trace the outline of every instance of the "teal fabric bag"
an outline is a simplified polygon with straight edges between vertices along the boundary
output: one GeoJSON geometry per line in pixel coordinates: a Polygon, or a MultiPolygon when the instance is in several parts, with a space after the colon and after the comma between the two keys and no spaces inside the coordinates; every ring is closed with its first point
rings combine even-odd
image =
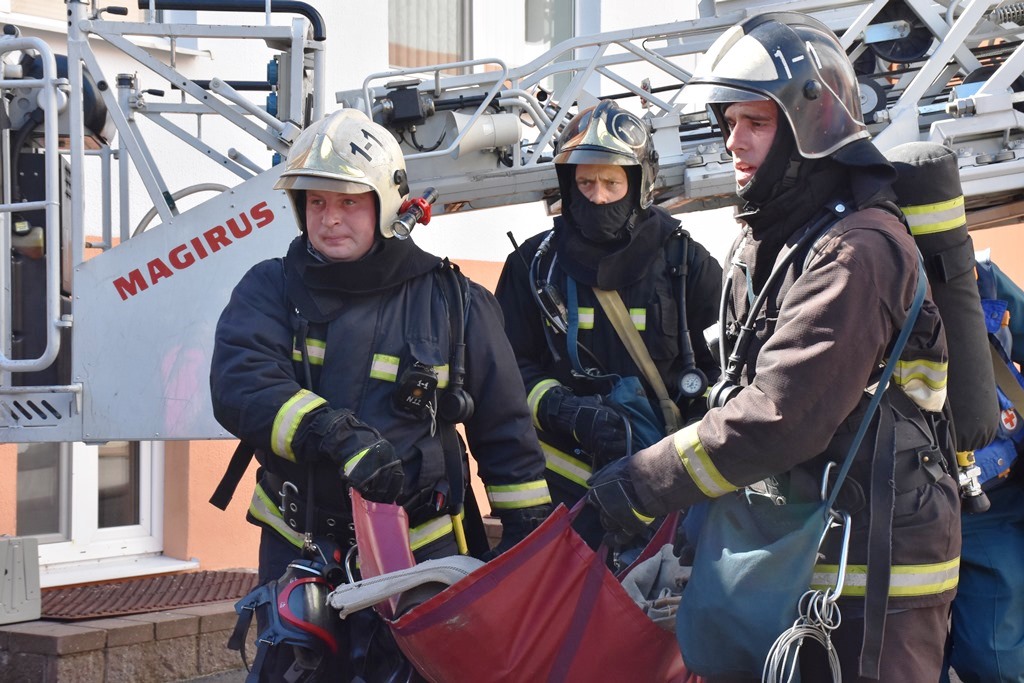
{"type": "Polygon", "coordinates": [[[764,501],[750,502],[742,492],[735,492],[711,501],[707,508],[707,517],[699,536],[692,575],[682,595],[677,616],[676,632],[684,662],[689,670],[704,676],[761,674],[768,653],[777,637],[794,623],[800,598],[809,588],[828,514],[825,502],[777,505],[764,501]]]}
{"type": "Polygon", "coordinates": [[[634,376],[618,377],[606,397],[611,405],[628,419],[631,430],[631,453],[655,444],[665,436],[665,430],[661,419],[656,416],[638,378],[634,376]]]}

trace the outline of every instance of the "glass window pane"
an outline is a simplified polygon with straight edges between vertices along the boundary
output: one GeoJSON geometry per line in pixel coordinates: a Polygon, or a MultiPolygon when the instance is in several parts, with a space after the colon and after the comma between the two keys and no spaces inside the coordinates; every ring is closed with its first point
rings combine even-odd
{"type": "Polygon", "coordinates": [[[139,442],[113,441],[99,447],[98,458],[98,528],[106,528],[139,524],[139,442]]]}
{"type": "Polygon", "coordinates": [[[61,444],[56,443],[19,444],[17,460],[17,520],[16,527],[18,536],[53,534],[67,535],[60,522],[67,517],[61,513],[68,497],[62,495],[61,444]]]}

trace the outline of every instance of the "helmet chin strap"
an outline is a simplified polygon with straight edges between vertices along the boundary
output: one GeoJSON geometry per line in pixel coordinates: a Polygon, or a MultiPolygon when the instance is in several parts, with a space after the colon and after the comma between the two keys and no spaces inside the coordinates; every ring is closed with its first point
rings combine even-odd
{"type": "Polygon", "coordinates": [[[785,172],[779,186],[779,194],[795,186],[798,178],[799,172],[804,161],[803,157],[795,156],[790,159],[785,172]]]}

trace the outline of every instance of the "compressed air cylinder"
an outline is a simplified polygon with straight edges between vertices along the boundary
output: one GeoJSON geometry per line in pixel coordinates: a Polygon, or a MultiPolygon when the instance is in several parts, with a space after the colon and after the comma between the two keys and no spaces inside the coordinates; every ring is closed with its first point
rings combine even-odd
{"type": "Polygon", "coordinates": [[[967,229],[964,199],[960,181],[956,154],[945,146],[927,142],[911,142],[894,147],[885,154],[900,174],[895,187],[897,202],[907,218],[908,224],[923,257],[934,300],[942,318],[949,348],[948,395],[956,431],[956,450],[972,451],[991,443],[998,429],[999,408],[985,323],[976,281],[973,243],[967,229]]]}

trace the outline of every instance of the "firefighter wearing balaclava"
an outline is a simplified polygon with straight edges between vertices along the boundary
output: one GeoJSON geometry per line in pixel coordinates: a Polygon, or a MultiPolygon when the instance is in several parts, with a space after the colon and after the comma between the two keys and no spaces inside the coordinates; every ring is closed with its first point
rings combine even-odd
{"type": "MultiPolygon", "coordinates": [[[[598,507],[608,529],[621,533],[642,532],[649,518],[739,491],[773,476],[786,502],[819,501],[826,462],[842,462],[893,342],[908,316],[918,279],[918,251],[892,202],[895,171],[871,142],[862,122],[855,73],[835,36],[821,22],[790,12],[756,16],[726,31],[708,52],[706,66],[683,90],[687,100],[708,105],[733,156],[743,229],[731,252],[726,277],[724,335],[727,353],[732,353],[739,322],[747,321],[754,298],[768,288],[763,308],[755,314],[734,386],[722,385],[711,391],[713,406],[701,420],[591,478],[589,501],[598,507]],[[829,228],[792,259],[784,259],[812,223],[828,222],[829,228]],[[768,277],[778,262],[778,276],[768,277]]],[[[947,348],[943,328],[930,294],[925,299],[887,391],[896,420],[894,465],[884,476],[870,477],[873,460],[888,455],[875,449],[877,413],[839,493],[838,506],[854,517],[840,627],[832,634],[845,680],[932,681],[940,678],[949,604],[956,591],[960,541],[957,485],[949,474],[950,442],[940,420],[946,399],[947,348]]],[[[804,681],[832,681],[822,648],[805,647],[800,656],[804,681]]],[[[834,582],[839,534],[831,534],[815,574],[834,582]]]]}
{"type": "MultiPolygon", "coordinates": [[[[304,547],[306,534],[347,548],[354,543],[349,489],[357,489],[367,500],[401,503],[410,518],[409,547],[419,561],[468,551],[462,525],[471,518],[461,505],[468,481],[466,455],[455,424],[462,423],[494,514],[503,521],[501,552],[526,536],[551,511],[542,453],[532,428],[522,382],[502,327],[500,307],[486,290],[453,271],[448,263],[397,237],[391,228],[409,192],[402,150],[392,134],[357,110],[343,109],[308,127],[294,143],[276,187],[286,191],[301,229],[285,256],[257,263],[238,283],[218,322],[211,371],[211,392],[215,416],[226,429],[254,448],[261,467],[247,519],[261,528],[259,583],[278,580],[304,547]]],[[[333,680],[386,680],[391,676],[346,658],[360,648],[340,642],[333,680]]],[[[348,633],[354,640],[387,628],[350,625],[348,633]]]]}
{"type": "MultiPolygon", "coordinates": [[[[573,505],[587,492],[586,480],[602,466],[666,435],[666,420],[677,420],[674,428],[702,415],[703,391],[717,376],[717,364],[703,342],[702,331],[716,320],[722,270],[704,247],[685,234],[679,223],[653,204],[658,168],[657,155],[647,123],[610,100],[577,113],[558,138],[554,160],[561,197],[561,216],[554,219],[554,228],[531,237],[507,259],[495,293],[505,314],[506,327],[527,389],[533,419],[545,451],[548,480],[554,501],[573,505]],[[638,333],[650,366],[640,367],[597,298],[595,288],[618,293],[628,314],[628,324],[638,333]],[[666,389],[663,400],[651,383],[654,374],[666,389]]],[[[595,520],[587,540],[600,541],[601,530],[595,520]]]]}

